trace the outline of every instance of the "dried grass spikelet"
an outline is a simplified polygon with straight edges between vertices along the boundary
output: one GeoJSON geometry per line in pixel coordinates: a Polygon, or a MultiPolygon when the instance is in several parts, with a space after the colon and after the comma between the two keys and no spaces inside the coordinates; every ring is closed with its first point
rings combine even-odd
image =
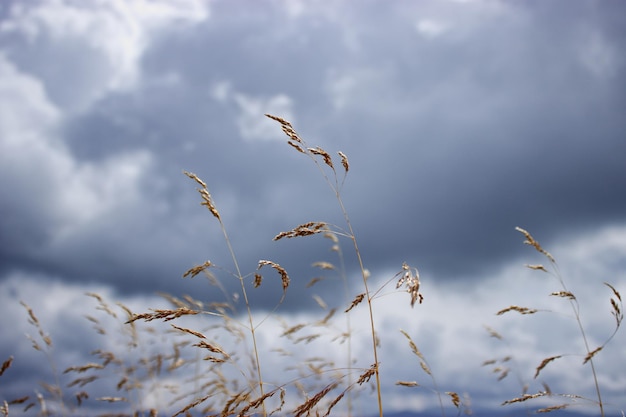
{"type": "Polygon", "coordinates": [[[561,410],[566,408],[569,407],[569,404],[559,404],[561,405],[557,405],[539,409],[534,412],[538,414],[542,413],[546,413],[558,410],[561,410]]]}
{"type": "MultiPolygon", "coordinates": [[[[8,401],[8,403],[9,405],[22,404],[24,403],[30,399],[30,396],[26,396],[18,398],[8,401]]],[[[25,409],[24,411],[26,411],[25,409]]]]}
{"type": "Polygon", "coordinates": [[[321,417],[326,417],[330,416],[330,413],[334,406],[339,403],[339,402],[344,396],[346,394],[347,390],[344,390],[328,405],[327,412],[321,417]]]}
{"type": "Polygon", "coordinates": [[[448,395],[449,395],[454,406],[458,408],[460,407],[460,398],[458,394],[459,393],[449,391],[444,393],[448,395]]]}
{"type": "Polygon", "coordinates": [[[319,147],[311,148],[307,148],[308,151],[314,155],[317,155],[322,156],[323,160],[324,158],[324,163],[328,166],[334,171],[334,166],[330,154],[323,149],[318,146],[319,147]]]}
{"type": "Polygon", "coordinates": [[[543,360],[540,365],[536,368],[536,372],[534,376],[535,380],[538,377],[541,371],[546,365],[555,360],[562,357],[561,355],[557,355],[555,356],[550,357],[543,359],[543,360]]]}
{"type": "Polygon", "coordinates": [[[403,262],[401,271],[397,273],[394,277],[401,276],[396,285],[396,289],[400,288],[402,285],[406,285],[406,289],[411,295],[411,307],[414,307],[415,302],[419,300],[420,305],[423,301],[424,297],[419,291],[420,287],[420,283],[419,274],[417,268],[413,268],[409,266],[406,262],[403,262]]]}
{"type": "Polygon", "coordinates": [[[143,320],[147,322],[157,319],[162,319],[165,321],[169,321],[185,315],[195,315],[199,313],[197,310],[192,310],[188,308],[184,307],[179,308],[174,310],[166,309],[154,309],[154,313],[150,313],[136,314],[126,322],[126,324],[131,323],[138,320],[143,320]]]}
{"type": "Polygon", "coordinates": [[[424,360],[420,361],[420,365],[424,372],[430,376],[432,376],[432,373],[429,367],[426,363],[427,362],[423,361],[424,360]]]}
{"type": "Polygon", "coordinates": [[[95,309],[102,311],[103,311],[109,315],[114,318],[117,318],[117,314],[110,307],[99,294],[91,292],[88,292],[84,294],[86,295],[93,298],[97,300],[99,304],[97,308],[95,309]]]}
{"type": "Polygon", "coordinates": [[[573,300],[577,299],[576,298],[574,294],[568,291],[560,291],[556,292],[553,292],[549,295],[558,297],[567,298],[573,300]]]}
{"type": "Polygon", "coordinates": [[[303,236],[307,236],[324,232],[326,231],[325,228],[328,223],[322,222],[308,222],[297,226],[291,230],[286,232],[282,232],[275,236],[272,240],[276,241],[286,237],[287,238],[291,238],[303,236]]]}
{"type": "Polygon", "coordinates": [[[188,275],[192,278],[199,274],[208,268],[210,268],[212,265],[211,261],[205,261],[203,264],[195,266],[190,269],[183,274],[183,278],[186,278],[188,275]]]}
{"type": "Polygon", "coordinates": [[[614,288],[611,284],[604,282],[605,285],[611,289],[615,297],[616,298],[610,298],[610,300],[612,311],[611,313],[614,317],[616,321],[616,328],[619,328],[623,319],[623,314],[621,306],[622,306],[622,301],[620,293],[614,288]]]}
{"type": "Polygon", "coordinates": [[[312,286],[321,281],[325,279],[322,277],[314,277],[307,283],[305,287],[308,288],[312,287],[312,286]]]}
{"type": "Polygon", "coordinates": [[[297,407],[293,412],[294,417],[299,417],[305,415],[309,415],[309,411],[314,407],[332,390],[338,386],[338,382],[333,382],[325,387],[320,391],[310,398],[304,403],[297,407]]]}
{"type": "Polygon", "coordinates": [[[337,152],[341,159],[342,166],[343,166],[346,173],[349,171],[349,164],[347,156],[343,153],[343,152],[339,151],[337,152]]]}
{"type": "Polygon", "coordinates": [[[544,389],[544,390],[548,395],[552,395],[552,391],[550,387],[547,383],[543,382],[542,381],[542,385],[544,389]]]}
{"type": "Polygon", "coordinates": [[[536,398],[542,397],[548,395],[548,393],[544,391],[540,391],[540,392],[533,394],[523,394],[522,396],[514,398],[510,400],[505,401],[500,405],[506,405],[510,404],[523,402],[536,398]]]}
{"type": "Polygon", "coordinates": [[[552,255],[543,249],[539,243],[531,236],[529,232],[519,227],[514,228],[524,235],[526,239],[524,243],[534,247],[537,251],[541,253],[549,259],[552,263],[556,262],[552,255]]]}
{"type": "Polygon", "coordinates": [[[294,326],[293,326],[286,329],[280,336],[282,337],[291,335],[297,332],[307,326],[306,324],[299,324],[294,326]]]}
{"type": "Polygon", "coordinates": [[[172,324],[171,325],[173,328],[182,332],[190,334],[197,337],[201,339],[205,339],[206,337],[201,333],[187,328],[183,328],[172,324]]]}
{"type": "Polygon", "coordinates": [[[214,204],[211,196],[206,185],[196,174],[185,171],[183,172],[186,176],[196,181],[201,187],[197,190],[201,196],[202,200],[201,204],[207,207],[214,217],[221,221],[220,215],[214,204]]]}
{"type": "Polygon", "coordinates": [[[193,408],[198,405],[210,398],[213,394],[212,393],[197,399],[187,405],[172,416],[173,417],[177,417],[177,416],[185,413],[192,408],[193,408]]]}
{"type": "Polygon", "coordinates": [[[604,286],[605,285],[611,289],[614,294],[618,299],[620,302],[622,301],[620,293],[610,284],[606,282],[604,282],[604,286]]]}
{"type": "Polygon", "coordinates": [[[599,346],[601,347],[598,347],[592,351],[588,353],[584,359],[583,364],[585,364],[589,361],[599,352],[603,349],[603,346],[599,346]]]}
{"type": "Polygon", "coordinates": [[[281,277],[281,280],[283,292],[283,296],[284,296],[288,287],[290,283],[290,279],[285,269],[278,264],[272,261],[266,260],[259,260],[257,270],[260,270],[264,266],[269,266],[278,272],[281,277]]]}
{"type": "Polygon", "coordinates": [[[540,264],[526,264],[525,266],[530,269],[535,270],[540,270],[546,272],[548,272],[544,266],[540,264]]]}
{"type": "Polygon", "coordinates": [[[315,323],[316,326],[326,326],[331,318],[333,317],[336,312],[336,308],[334,308],[330,310],[325,317],[315,323]]]}
{"type": "Polygon", "coordinates": [[[279,392],[279,388],[270,391],[259,397],[254,400],[251,401],[242,409],[238,415],[239,417],[243,417],[247,415],[246,413],[251,410],[258,408],[266,399],[272,397],[278,390],[279,392]]]}
{"type": "Polygon", "coordinates": [[[258,273],[255,273],[254,278],[253,284],[254,288],[258,288],[262,283],[262,275],[258,273]]]}
{"type": "Polygon", "coordinates": [[[361,385],[364,383],[369,381],[371,377],[375,374],[378,369],[378,365],[376,364],[372,364],[370,368],[367,369],[364,373],[360,375],[356,383],[359,385],[361,385]]]}
{"type": "Polygon", "coordinates": [[[110,403],[121,402],[128,402],[128,399],[124,397],[118,397],[104,396],[106,397],[102,397],[96,398],[97,401],[110,402],[110,403]]]}
{"type": "Polygon", "coordinates": [[[313,262],[312,267],[314,267],[319,268],[325,270],[333,270],[336,268],[335,267],[332,263],[324,261],[313,262]]]}
{"type": "Polygon", "coordinates": [[[304,149],[299,145],[296,143],[291,141],[287,141],[287,143],[299,152],[301,153],[305,153],[304,149]]]}
{"type": "Polygon", "coordinates": [[[492,328],[488,326],[484,326],[487,331],[491,337],[495,338],[499,340],[503,340],[503,336],[498,333],[497,331],[492,328]]]}
{"type": "Polygon", "coordinates": [[[265,116],[280,123],[283,133],[289,138],[287,143],[299,152],[302,153],[306,153],[302,146],[300,146],[304,143],[303,141],[293,127],[291,123],[284,119],[280,117],[269,114],[265,114],[265,116]]]}
{"type": "Polygon", "coordinates": [[[70,367],[64,370],[63,373],[64,374],[71,372],[73,372],[82,373],[92,369],[103,369],[105,366],[101,364],[93,363],[88,363],[88,364],[81,366],[76,366],[70,367]]]}
{"type": "Polygon", "coordinates": [[[13,356],[11,356],[6,360],[5,360],[0,368],[0,376],[2,376],[6,370],[10,367],[13,361],[13,356]]]}
{"type": "Polygon", "coordinates": [[[401,329],[400,330],[400,331],[405,337],[408,340],[411,351],[423,361],[425,361],[425,357],[424,356],[418,348],[416,344],[414,342],[409,334],[405,331],[401,329]]]}
{"type": "Polygon", "coordinates": [[[352,302],[350,306],[345,310],[345,313],[347,313],[360,303],[362,302],[365,296],[365,293],[360,293],[362,294],[358,294],[352,302]]]}
{"type": "Polygon", "coordinates": [[[319,296],[314,294],[312,297],[319,307],[325,310],[329,307],[328,306],[326,302],[319,296]]]}
{"type": "Polygon", "coordinates": [[[307,344],[321,337],[321,334],[312,334],[310,335],[302,336],[294,340],[294,344],[297,344],[301,342],[305,342],[305,344],[307,344]]]}
{"type": "MultiPolygon", "coordinates": [[[[29,317],[29,323],[34,326],[37,330],[40,337],[43,341],[47,347],[52,347],[52,340],[50,336],[45,333],[42,326],[38,319],[33,310],[29,305],[22,301],[19,303],[27,310],[29,317]]],[[[42,349],[36,341],[31,337],[27,336],[32,343],[32,347],[36,350],[41,351],[42,349]]]]}
{"type": "Polygon", "coordinates": [[[397,381],[396,380],[395,385],[409,387],[416,387],[420,385],[415,381],[397,381]]]}
{"type": "Polygon", "coordinates": [[[525,307],[521,307],[516,305],[512,305],[497,312],[496,315],[502,315],[507,312],[511,311],[515,311],[523,315],[532,314],[536,313],[539,310],[525,307]]]}
{"type": "Polygon", "coordinates": [[[88,384],[98,379],[99,379],[99,377],[95,375],[94,375],[86,377],[78,378],[77,378],[67,384],[67,387],[71,387],[76,386],[83,387],[88,384]]]}
{"type": "Polygon", "coordinates": [[[330,239],[333,243],[338,244],[339,242],[339,240],[335,232],[334,232],[327,226],[324,227],[324,232],[323,236],[326,238],[330,239]]]}

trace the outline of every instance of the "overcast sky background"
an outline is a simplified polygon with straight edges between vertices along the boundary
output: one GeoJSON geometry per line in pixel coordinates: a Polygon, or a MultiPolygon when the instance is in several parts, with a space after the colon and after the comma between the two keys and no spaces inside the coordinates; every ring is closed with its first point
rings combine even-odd
{"type": "MultiPolygon", "coordinates": [[[[495,408],[521,391],[512,376],[499,383],[482,361],[513,354],[532,393],[541,389],[541,378],[532,381],[535,367],[548,355],[584,353],[575,322],[558,315],[496,317],[497,311],[512,304],[570,312],[567,302],[548,295],[561,289],[556,280],[523,265],[544,262],[513,228],[527,228],[557,259],[570,290],[578,294],[592,349],[603,342],[614,326],[605,280],[626,293],[626,4],[622,2],[576,1],[527,2],[484,0],[448,1],[207,1],[196,0],[4,1],[0,10],[0,361],[14,355],[13,365],[0,379],[3,398],[32,394],[37,380],[50,377],[44,355],[31,349],[25,333],[36,335],[19,300],[31,305],[54,340],[59,369],[95,360],[88,353],[99,340],[82,314],[96,314],[94,299],[82,295],[93,290],[138,312],[170,306],[155,293],[189,294],[206,301],[224,298],[202,278],[182,280],[182,272],[208,259],[229,271],[234,269],[217,222],[200,204],[195,183],[181,173],[187,169],[204,179],[222,216],[244,274],[255,271],[258,259],[270,259],[286,267],[293,281],[278,312],[288,324],[319,320],[326,314],[312,295],[343,311],[363,286],[349,240],[342,240],[349,289],[332,273],[310,267],[316,261],[338,262],[330,241],[319,236],[273,242],[275,234],[314,219],[345,226],[335,197],[312,162],[288,146],[278,124],[264,117],[267,112],[289,119],[309,145],[347,154],[351,165],[342,193],[374,289],[395,275],[404,261],[420,269],[425,302],[411,309],[408,294],[393,293],[393,283],[374,305],[380,337],[386,411],[436,408],[438,399],[427,389],[395,387],[396,380],[415,380],[429,386],[399,329],[409,332],[429,361],[441,390],[468,393],[473,408],[495,408]],[[506,336],[508,344],[489,337],[484,324],[506,336]],[[329,278],[309,289],[305,285],[320,273],[329,278]]],[[[613,411],[626,408],[626,337],[622,331],[596,358],[606,401],[613,411]]],[[[554,391],[594,396],[589,369],[578,355],[550,365],[541,375],[554,391]]],[[[351,311],[359,367],[372,365],[365,305],[351,311]]],[[[279,279],[266,270],[264,283],[252,296],[259,318],[280,299],[279,279]]],[[[260,327],[263,347],[283,347],[280,324],[273,316],[260,327]]],[[[306,355],[341,355],[325,343],[304,345],[306,355]]],[[[268,380],[282,380],[279,363],[268,357],[268,380]]],[[[374,397],[367,392],[359,401],[362,413],[375,409],[374,397]]],[[[225,280],[227,293],[237,292],[237,280],[225,280]]]]}

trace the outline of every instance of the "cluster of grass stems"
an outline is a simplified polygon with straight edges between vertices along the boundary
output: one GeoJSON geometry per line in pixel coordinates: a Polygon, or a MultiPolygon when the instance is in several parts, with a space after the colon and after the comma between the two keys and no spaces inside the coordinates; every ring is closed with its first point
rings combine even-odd
{"type": "MultiPolygon", "coordinates": [[[[52,338],[46,333],[32,308],[24,302],[30,324],[37,330],[37,336],[31,337],[32,347],[46,355],[53,378],[53,383],[41,382],[41,389],[20,397],[0,400],[0,414],[5,416],[35,412],[39,415],[78,415],[156,416],[164,412],[155,406],[146,407],[146,397],[158,397],[168,401],[160,406],[167,410],[176,409],[171,415],[249,416],[253,415],[328,416],[334,413],[349,416],[354,415],[354,397],[366,386],[374,387],[378,416],[384,415],[378,333],[376,327],[376,299],[387,285],[395,282],[395,289],[408,293],[410,308],[423,301],[418,270],[403,262],[398,272],[379,288],[371,289],[355,232],[342,198],[342,189],[350,167],[347,156],[340,151],[335,158],[321,147],[309,147],[288,121],[274,115],[265,115],[279,124],[287,139],[287,144],[315,164],[336,199],[345,224],[335,225],[320,221],[306,222],[275,236],[274,240],[320,235],[329,239],[340,263],[319,262],[313,266],[336,273],[343,281],[346,292],[345,306],[328,310],[325,301],[315,296],[326,315],[315,323],[285,325],[281,336],[294,344],[311,342],[325,332],[347,352],[344,366],[320,357],[309,358],[291,367],[297,374],[285,381],[268,381],[259,341],[259,335],[267,318],[275,313],[287,294],[290,284],[289,274],[281,265],[270,260],[259,260],[255,272],[243,273],[222,218],[205,182],[193,173],[183,172],[197,184],[202,204],[218,222],[231,259],[232,270],[208,260],[183,273],[184,279],[203,275],[209,284],[222,290],[223,300],[206,302],[187,296],[180,298],[163,294],[170,307],[137,314],[121,303],[112,306],[98,294],[89,293],[102,317],[86,316],[96,332],[108,338],[111,320],[120,328],[115,344],[126,348],[124,356],[102,348],[91,352],[94,362],[67,367],[61,373],[54,356],[52,338]],[[371,366],[358,368],[352,354],[351,310],[363,303],[367,311],[371,341],[371,366]],[[263,273],[269,269],[280,278],[282,292],[272,312],[255,313],[249,294],[264,283],[263,273]],[[361,278],[361,289],[355,296],[348,293],[349,286],[341,243],[345,238],[353,250],[361,278]],[[228,293],[216,273],[224,273],[238,281],[239,291],[245,310],[242,316],[237,313],[237,300],[228,293]],[[202,331],[171,323],[202,316],[210,317],[202,331]],[[87,388],[102,382],[97,392],[112,392],[109,396],[91,397],[87,388]],[[337,311],[346,317],[340,330],[334,325],[337,311]],[[322,329],[300,337],[302,328],[322,329]],[[121,405],[117,408],[100,407],[103,402],[121,405]],[[184,379],[185,389],[171,382],[184,379]]],[[[610,283],[604,283],[611,292],[610,303],[615,329],[600,346],[591,346],[581,318],[577,297],[568,289],[555,260],[525,229],[517,228],[527,243],[548,260],[548,268],[541,264],[527,265],[531,269],[551,275],[561,288],[549,295],[568,300],[585,349],[580,365],[588,366],[595,385],[596,398],[586,398],[574,393],[554,393],[546,383],[544,389],[534,393],[528,392],[528,384],[521,382],[521,394],[501,404],[531,403],[533,399],[551,397],[557,403],[535,410],[540,413],[559,410],[581,401],[595,404],[600,415],[605,416],[605,405],[594,359],[612,339],[620,327],[623,317],[621,294],[610,283]]],[[[438,398],[442,417],[451,406],[456,414],[472,414],[468,403],[456,392],[440,389],[428,362],[408,332],[400,330],[425,374],[431,379],[432,390],[438,398]]],[[[486,360],[483,365],[492,366],[500,381],[509,374],[511,357],[486,360]]],[[[498,315],[514,312],[525,315],[538,313],[537,309],[512,305],[498,311],[498,315]]],[[[535,379],[548,367],[566,354],[545,358],[535,369],[535,379]]],[[[9,379],[13,356],[0,366],[0,377],[9,379]]],[[[395,382],[398,387],[423,388],[416,380],[395,382]]],[[[500,333],[488,327],[490,335],[500,340],[506,340],[500,333]]]]}

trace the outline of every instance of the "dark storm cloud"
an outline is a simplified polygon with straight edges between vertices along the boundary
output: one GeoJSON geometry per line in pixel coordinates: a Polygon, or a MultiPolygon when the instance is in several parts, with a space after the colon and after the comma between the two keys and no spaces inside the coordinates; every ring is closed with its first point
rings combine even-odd
{"type": "MultiPolygon", "coordinates": [[[[555,239],[566,231],[622,221],[626,202],[623,192],[624,121],[621,116],[624,100],[623,27],[615,19],[614,5],[603,7],[583,1],[563,15],[560,7],[512,4],[383,3],[365,2],[357,9],[344,4],[329,10],[309,10],[294,16],[278,4],[237,8],[223,1],[213,4],[210,18],[190,26],[167,26],[153,35],[139,62],[140,81],[133,88],[104,94],[87,107],[64,118],[58,134],[77,163],[100,164],[130,152],[148,152],[151,160],[137,186],[138,196],[124,207],[85,224],[70,240],[54,241],[54,228],[40,225],[37,210],[14,203],[12,224],[24,224],[20,232],[5,224],[4,268],[49,269],[62,276],[114,283],[120,291],[181,290],[180,275],[189,267],[208,258],[228,267],[230,260],[214,219],[199,206],[193,183],[182,175],[183,168],[198,173],[208,184],[225,219],[240,259],[251,271],[259,258],[272,258],[293,268],[292,275],[308,278],[316,273],[300,266],[332,256],[324,241],[272,243],[274,234],[309,220],[327,220],[343,225],[336,202],[311,163],[283,143],[279,126],[263,140],[246,140],[239,123],[247,101],[285,95],[291,100],[295,126],[312,146],[320,145],[330,152],[345,151],[352,165],[343,193],[369,268],[395,270],[405,259],[443,278],[479,273],[502,264],[517,253],[516,224],[539,231],[545,240],[555,239]],[[221,97],[215,91],[221,84],[225,89],[221,97]]],[[[57,73],[42,73],[40,59],[29,51],[66,49],[38,44],[11,50],[18,66],[42,79],[54,101],[62,105],[74,89],[64,89],[57,73]]]]}

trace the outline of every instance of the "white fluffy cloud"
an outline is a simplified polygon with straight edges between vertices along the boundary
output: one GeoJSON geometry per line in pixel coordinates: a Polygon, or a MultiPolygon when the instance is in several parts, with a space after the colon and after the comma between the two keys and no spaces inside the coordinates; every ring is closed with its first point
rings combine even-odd
{"type": "Polygon", "coordinates": [[[20,39],[17,47],[10,52],[25,70],[37,74],[44,82],[44,87],[56,102],[69,109],[83,109],[110,90],[131,88],[140,78],[140,59],[151,37],[160,29],[174,22],[178,25],[201,21],[209,17],[208,2],[199,0],[153,1],[142,0],[122,1],[99,1],[84,3],[56,0],[34,5],[24,3],[16,4],[10,9],[12,16],[0,25],[0,34],[20,39]],[[68,83],[72,85],[71,89],[65,88],[68,83]]]}
{"type": "Polygon", "coordinates": [[[4,59],[0,59],[0,90],[3,98],[0,102],[0,169],[4,192],[4,204],[10,212],[27,206],[32,212],[32,220],[50,230],[56,239],[62,239],[73,230],[79,229],[85,224],[113,212],[116,208],[127,206],[138,200],[140,193],[140,182],[150,168],[151,160],[150,152],[145,151],[116,155],[106,160],[98,162],[78,162],[57,135],[62,113],[48,98],[39,80],[21,72],[4,59]]]}

